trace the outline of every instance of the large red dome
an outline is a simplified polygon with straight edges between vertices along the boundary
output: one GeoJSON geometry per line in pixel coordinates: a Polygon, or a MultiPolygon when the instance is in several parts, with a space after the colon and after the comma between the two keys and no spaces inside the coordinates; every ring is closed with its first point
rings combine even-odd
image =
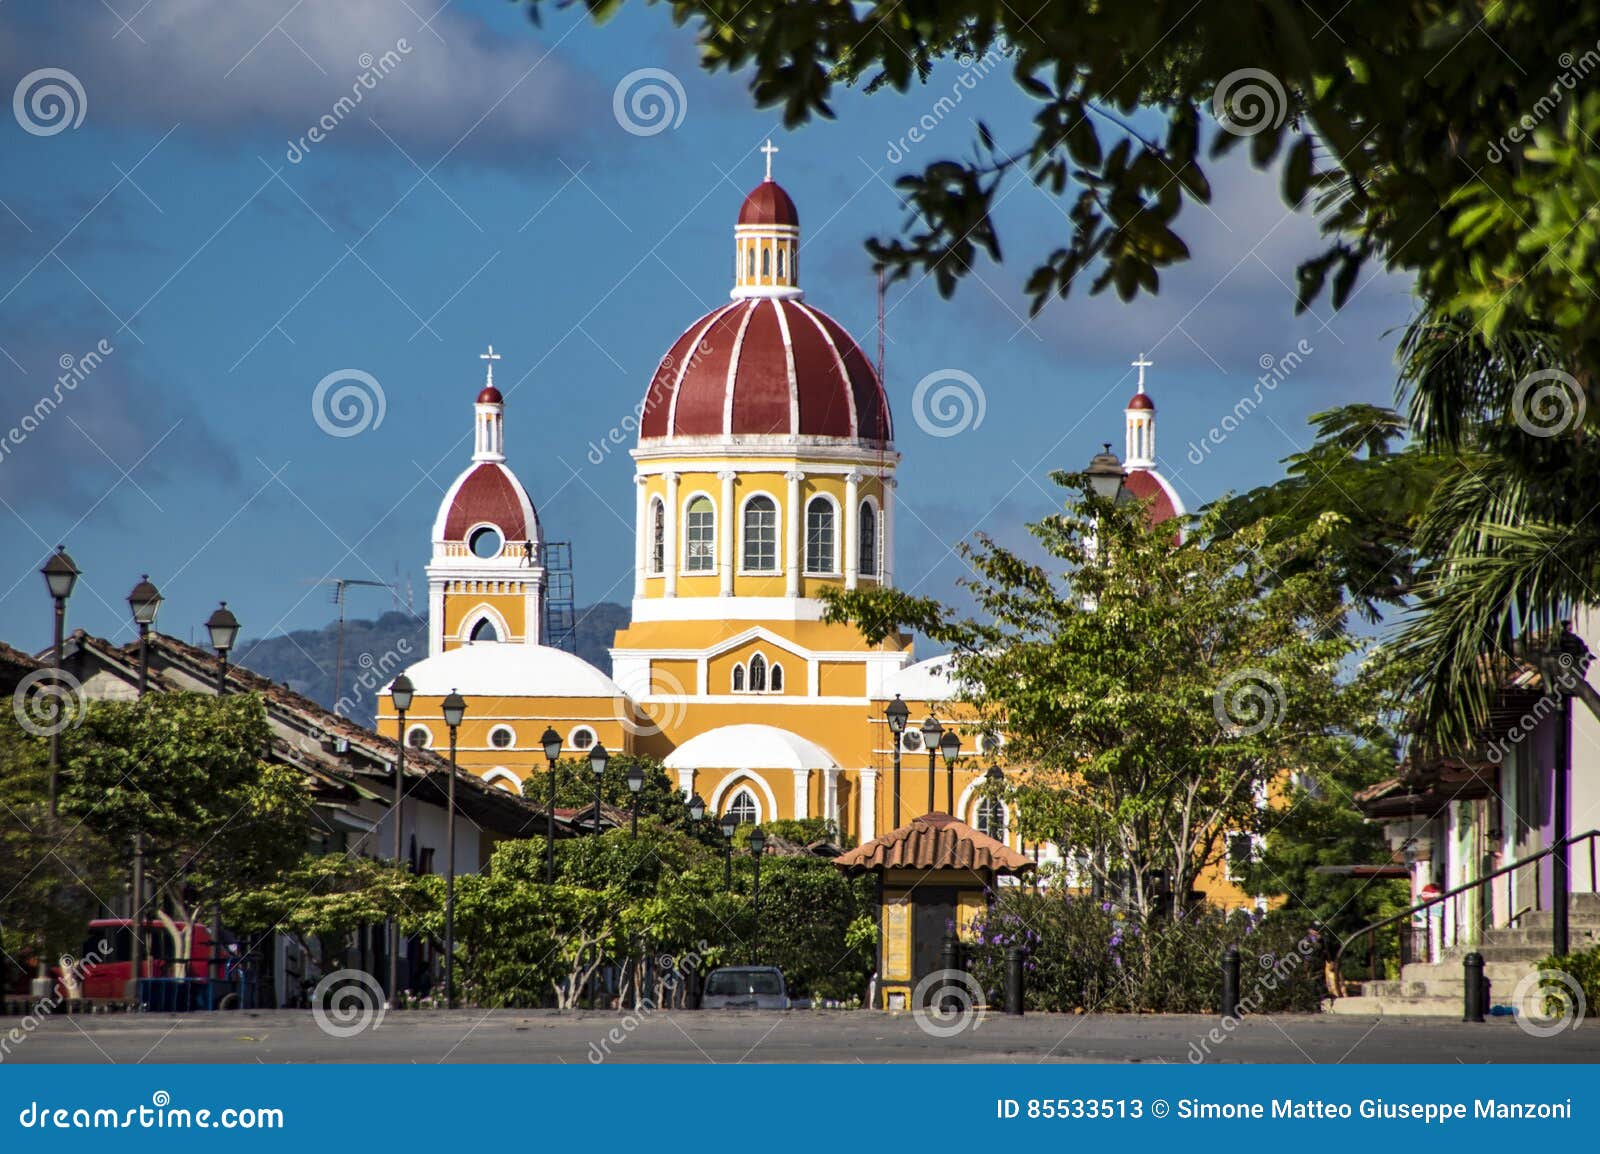
{"type": "Polygon", "coordinates": [[[702,317],[681,335],[662,360],[649,387],[640,426],[641,441],[681,437],[819,437],[888,447],[894,436],[887,397],[870,362],[842,326],[823,313],[793,298],[758,297],[737,300],[702,317]]]}

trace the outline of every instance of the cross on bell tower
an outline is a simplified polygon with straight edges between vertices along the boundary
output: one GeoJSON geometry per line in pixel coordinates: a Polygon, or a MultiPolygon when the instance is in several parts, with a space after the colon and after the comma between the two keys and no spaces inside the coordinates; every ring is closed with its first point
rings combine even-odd
{"type": "Polygon", "coordinates": [[[1137,391],[1141,394],[1145,393],[1145,368],[1153,367],[1154,362],[1149,361],[1144,353],[1141,353],[1138,359],[1130,364],[1138,369],[1137,391]]]}
{"type": "Polygon", "coordinates": [[[1142,353],[1131,365],[1138,370],[1137,390],[1125,409],[1126,424],[1125,463],[1128,468],[1150,469],[1155,467],[1155,405],[1145,390],[1145,370],[1153,365],[1146,354],[1142,353]]]}
{"type": "Polygon", "coordinates": [[[766,160],[766,167],[765,180],[770,181],[773,179],[772,174],[772,157],[780,150],[768,139],[764,146],[758,150],[765,154],[766,160]]]}
{"type": "Polygon", "coordinates": [[[503,358],[494,352],[492,344],[488,344],[486,353],[480,354],[480,358],[487,362],[486,386],[493,386],[493,363],[503,358]]]}

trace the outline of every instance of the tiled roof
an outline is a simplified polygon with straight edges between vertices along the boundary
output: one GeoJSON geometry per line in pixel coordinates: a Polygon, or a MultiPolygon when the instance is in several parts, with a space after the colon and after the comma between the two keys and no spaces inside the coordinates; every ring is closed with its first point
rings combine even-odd
{"type": "Polygon", "coordinates": [[[908,869],[963,869],[1001,874],[1015,874],[1034,868],[1034,863],[1022,853],[942,812],[929,812],[896,829],[839,856],[834,864],[849,870],[908,869]]]}

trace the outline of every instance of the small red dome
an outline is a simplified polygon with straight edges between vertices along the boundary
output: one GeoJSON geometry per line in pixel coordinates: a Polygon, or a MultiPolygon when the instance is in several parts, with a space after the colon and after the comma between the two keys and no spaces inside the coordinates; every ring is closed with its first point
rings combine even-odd
{"type": "Polygon", "coordinates": [[[774,181],[768,179],[751,191],[743,202],[738,219],[739,225],[778,225],[799,227],[798,209],[785,190],[774,181]]]}
{"type": "Polygon", "coordinates": [[[807,436],[888,446],[893,438],[888,399],[870,362],[844,328],[827,315],[795,299],[755,298],[737,300],[704,316],[682,334],[661,361],[647,393],[640,431],[641,441],[672,437],[807,436]]]}
{"type": "Polygon", "coordinates": [[[1148,394],[1140,392],[1135,394],[1125,407],[1129,410],[1142,410],[1155,411],[1156,406],[1148,394]]]}
{"type": "Polygon", "coordinates": [[[481,404],[503,404],[503,397],[499,390],[493,385],[486,385],[477,396],[476,403],[481,404]]]}

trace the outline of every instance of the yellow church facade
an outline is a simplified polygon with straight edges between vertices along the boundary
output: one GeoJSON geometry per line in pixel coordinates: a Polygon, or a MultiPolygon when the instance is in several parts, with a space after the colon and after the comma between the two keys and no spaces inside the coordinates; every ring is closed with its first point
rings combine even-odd
{"type": "MultiPolygon", "coordinates": [[[[433,527],[429,580],[429,657],[407,671],[417,689],[403,738],[444,751],[448,741],[439,702],[454,689],[470,701],[456,750],[460,765],[510,791],[545,773],[540,738],[548,724],[563,737],[564,757],[582,757],[593,744],[661,760],[687,797],[699,793],[712,812],[751,821],[827,817],[845,837],[864,842],[930,810],[944,811],[1022,851],[1005,808],[980,798],[982,777],[1002,755],[1002,737],[983,732],[940,658],[917,662],[908,638],[869,644],[853,626],[823,622],[821,591],[894,585],[897,464],[889,402],[874,367],[842,326],[808,302],[800,286],[799,212],[770,174],[742,204],[734,234],[735,277],[728,301],[690,324],[662,357],[641,405],[634,459],[635,563],[631,624],[616,634],[610,675],[543,641],[542,531],[534,503],[505,464],[504,399],[493,383],[494,353],[474,407],[474,458],[445,494],[433,527]],[[922,729],[929,719],[960,740],[953,768],[929,745],[922,729]],[[898,697],[910,711],[904,734],[891,734],[885,710],[898,697]]],[[[1129,486],[1171,516],[1183,506],[1154,465],[1154,414],[1141,387],[1129,408],[1129,486]]],[[[380,699],[379,730],[395,733],[398,720],[386,695],[380,699]]]]}

